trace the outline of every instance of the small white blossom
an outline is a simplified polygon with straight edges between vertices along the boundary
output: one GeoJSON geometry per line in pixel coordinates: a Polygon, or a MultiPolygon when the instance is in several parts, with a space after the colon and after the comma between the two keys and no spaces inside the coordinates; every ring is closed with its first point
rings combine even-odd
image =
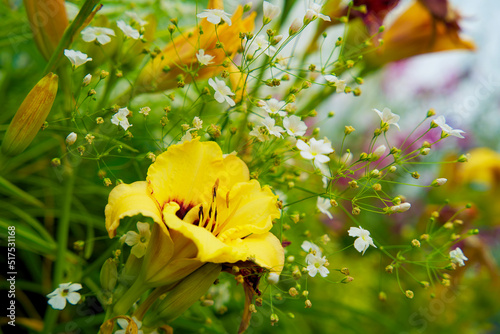
{"type": "MultiPolygon", "coordinates": [[[[129,323],[126,319],[119,318],[116,322],[120,327],[121,329],[114,332],[114,334],[124,334],[128,333],[126,330],[127,326],[128,328],[129,323]]],[[[142,324],[142,322],[138,320],[134,315],[132,318],[132,319],[135,323],[137,326],[138,330],[137,334],[144,334],[143,330],[141,330],[142,324]]]]}
{"type": "Polygon", "coordinates": [[[401,203],[401,204],[390,207],[390,210],[393,212],[403,212],[407,211],[411,208],[411,204],[407,202],[403,203],[401,203]]]}
{"type": "Polygon", "coordinates": [[[215,82],[211,77],[208,81],[209,85],[213,88],[215,92],[214,97],[217,102],[222,103],[225,101],[231,106],[232,106],[236,105],[235,104],[234,100],[229,96],[235,95],[231,90],[226,84],[225,82],[216,78],[215,77],[215,82]]]}
{"type": "Polygon", "coordinates": [[[151,235],[150,227],[148,223],[137,222],[137,230],[140,232],[138,233],[134,231],[129,231],[126,233],[125,242],[128,246],[131,246],[131,253],[138,258],[144,257],[151,235]]]}
{"type": "Polygon", "coordinates": [[[263,50],[266,55],[270,56],[274,55],[275,52],[276,54],[276,48],[270,45],[269,41],[266,37],[262,35],[258,35],[253,38],[249,43],[249,45],[247,53],[251,55],[255,54],[258,50],[263,50]]]}
{"type": "Polygon", "coordinates": [[[256,126],[249,132],[249,135],[255,137],[261,142],[263,142],[269,140],[269,136],[263,131],[261,131],[261,128],[264,129],[264,127],[256,126]]]}
{"type": "Polygon", "coordinates": [[[82,39],[86,42],[92,42],[96,40],[99,44],[104,45],[110,42],[111,41],[111,37],[109,36],[115,36],[115,32],[111,29],[102,27],[87,27],[81,32],[82,36],[82,39]]]}
{"type": "Polygon", "coordinates": [[[67,302],[74,305],[78,303],[81,299],[81,295],[77,291],[82,290],[82,285],[78,283],[64,283],[58,285],[60,286],[46,296],[49,298],[48,303],[54,309],[61,310],[65,308],[67,302]]]}
{"type": "Polygon", "coordinates": [[[264,0],[263,5],[263,20],[264,24],[266,24],[279,15],[281,11],[280,7],[272,4],[264,0]]]}
{"type": "Polygon", "coordinates": [[[64,55],[68,58],[74,68],[76,68],[84,64],[89,61],[92,61],[92,58],[89,58],[86,54],[79,51],[66,49],[64,51],[64,55]]]}
{"type": "Polygon", "coordinates": [[[127,116],[128,116],[130,112],[127,107],[123,108],[120,108],[117,113],[116,113],[112,116],[111,121],[114,125],[120,126],[125,130],[132,126],[129,122],[127,116]]]}
{"type": "Polygon", "coordinates": [[[148,22],[144,20],[141,19],[136,12],[130,11],[125,12],[125,14],[131,18],[134,21],[142,27],[148,24],[148,22]]]}
{"type": "Polygon", "coordinates": [[[331,160],[326,154],[329,154],[335,151],[331,147],[331,142],[325,142],[325,140],[316,140],[315,138],[311,138],[308,144],[303,141],[299,139],[296,145],[300,152],[301,156],[305,159],[310,160],[314,160],[315,163],[325,163],[331,160]]]}
{"type": "Polygon", "coordinates": [[[326,277],[329,273],[329,270],[324,266],[327,262],[327,260],[325,256],[321,257],[320,255],[314,255],[310,254],[311,256],[306,261],[307,265],[306,269],[311,277],[315,277],[318,272],[322,277],[326,277]]]}
{"type": "Polygon", "coordinates": [[[287,112],[281,109],[285,108],[286,102],[277,100],[278,99],[272,98],[266,101],[264,100],[258,100],[257,105],[266,111],[269,115],[277,114],[280,116],[286,116],[287,112]]]}
{"type": "Polygon", "coordinates": [[[382,112],[377,109],[374,108],[373,111],[375,111],[381,119],[382,123],[386,123],[387,125],[391,125],[391,124],[395,125],[399,130],[400,128],[397,122],[399,121],[400,117],[399,115],[392,113],[390,109],[388,108],[384,108],[382,112]]]}
{"type": "Polygon", "coordinates": [[[325,75],[324,77],[326,81],[335,85],[336,89],[336,93],[343,93],[345,90],[346,84],[346,80],[342,80],[337,77],[334,75],[325,75]]]}
{"type": "Polygon", "coordinates": [[[302,136],[306,133],[307,129],[307,125],[303,121],[302,122],[300,117],[293,115],[289,117],[285,117],[283,120],[283,125],[289,135],[294,137],[298,136],[302,136]]]}
{"type": "Polygon", "coordinates": [[[188,129],[184,135],[183,135],[179,141],[179,143],[182,143],[190,141],[193,139],[193,136],[191,132],[195,129],[188,129]]]}
{"type": "Polygon", "coordinates": [[[348,232],[349,236],[356,237],[358,238],[354,241],[354,245],[355,249],[364,255],[365,251],[367,250],[370,245],[376,248],[377,248],[374,244],[372,238],[368,235],[370,235],[370,231],[366,230],[361,227],[357,228],[355,227],[351,227],[348,232]]]}
{"type": "Polygon", "coordinates": [[[280,278],[279,274],[272,272],[268,274],[267,278],[267,282],[270,284],[275,285],[279,282],[279,278],[280,278]]]}
{"type": "Polygon", "coordinates": [[[71,132],[66,138],[66,143],[68,146],[72,145],[76,142],[77,138],[77,134],[75,132],[71,132]]]}
{"type": "Polygon", "coordinates": [[[285,68],[287,67],[289,59],[289,57],[285,57],[281,54],[278,54],[275,59],[276,59],[278,65],[285,68]]]}
{"type": "Polygon", "coordinates": [[[322,253],[321,252],[320,248],[315,244],[307,240],[302,243],[301,247],[305,252],[310,253],[321,256],[322,253]]]}
{"type": "Polygon", "coordinates": [[[196,118],[195,116],[192,123],[194,128],[194,129],[199,130],[202,128],[203,122],[200,118],[196,116],[196,118]]]}
{"type": "Polygon", "coordinates": [[[385,153],[387,149],[385,145],[380,145],[373,151],[373,155],[378,158],[379,158],[385,153]]]}
{"type": "Polygon", "coordinates": [[[445,134],[453,136],[460,138],[464,138],[461,133],[465,133],[465,131],[458,129],[454,129],[448,125],[446,123],[445,117],[443,116],[439,116],[434,120],[432,121],[440,127],[445,134]]]}
{"type": "Polygon", "coordinates": [[[208,22],[215,24],[219,24],[222,20],[226,22],[230,27],[232,23],[228,13],[224,12],[223,10],[217,9],[207,9],[197,15],[198,18],[206,18],[208,22]]]}
{"type": "Polygon", "coordinates": [[[151,108],[146,106],[147,107],[144,107],[140,108],[139,113],[143,114],[144,116],[148,116],[150,111],[151,111],[151,108]]]}
{"type": "Polygon", "coordinates": [[[211,61],[216,57],[205,53],[203,49],[200,49],[196,55],[197,58],[199,63],[206,66],[214,62],[211,61]]]}
{"type": "Polygon", "coordinates": [[[124,22],[123,20],[118,20],[117,23],[118,28],[122,31],[125,36],[136,40],[140,37],[140,32],[124,22]]]}
{"type": "Polygon", "coordinates": [[[262,124],[265,126],[269,133],[270,134],[275,136],[279,138],[282,138],[282,134],[281,133],[285,131],[282,127],[278,126],[275,125],[275,120],[269,117],[266,117],[263,121],[262,119],[262,124]]]}
{"type": "Polygon", "coordinates": [[[318,197],[317,200],[317,207],[321,213],[326,214],[331,220],[333,217],[329,210],[331,208],[331,204],[329,199],[328,198],[318,197]]]}
{"type": "Polygon", "coordinates": [[[90,83],[92,79],[92,75],[91,74],[87,74],[83,79],[82,81],[82,85],[84,86],[88,86],[90,83]]]}
{"type": "Polygon", "coordinates": [[[290,26],[289,29],[289,35],[293,35],[297,33],[303,26],[303,22],[301,19],[297,18],[296,17],[290,26]]]}
{"type": "Polygon", "coordinates": [[[469,260],[468,259],[464,254],[462,250],[458,247],[457,248],[451,251],[450,251],[449,255],[452,262],[457,264],[460,266],[465,266],[464,260],[465,261],[469,260]]]}
{"type": "Polygon", "coordinates": [[[322,14],[320,12],[323,6],[313,1],[311,1],[309,5],[309,7],[306,13],[304,20],[312,21],[318,18],[322,19],[324,21],[331,21],[330,17],[322,14]]]}

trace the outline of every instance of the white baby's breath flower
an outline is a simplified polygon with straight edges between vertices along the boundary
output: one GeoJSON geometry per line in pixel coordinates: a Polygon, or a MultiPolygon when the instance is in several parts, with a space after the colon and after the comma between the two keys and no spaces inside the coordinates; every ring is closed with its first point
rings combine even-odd
{"type": "Polygon", "coordinates": [[[289,135],[294,137],[298,136],[302,136],[306,133],[307,129],[307,125],[303,121],[302,122],[300,117],[293,115],[289,117],[285,117],[283,120],[283,125],[289,135]]]}
{"type": "Polygon", "coordinates": [[[81,32],[82,36],[82,39],[86,42],[90,42],[97,41],[98,44],[104,45],[110,42],[111,41],[111,37],[109,36],[115,36],[115,32],[111,29],[102,27],[87,27],[81,32]]]}
{"type": "Polygon", "coordinates": [[[118,20],[117,23],[118,28],[122,31],[125,36],[136,40],[140,37],[140,32],[124,22],[123,20],[118,20]]]}
{"type": "Polygon", "coordinates": [[[297,33],[303,26],[303,22],[301,19],[297,18],[295,18],[289,28],[289,35],[291,36],[297,33]]]}
{"type": "Polygon", "coordinates": [[[351,163],[353,159],[353,154],[351,152],[347,152],[343,154],[340,161],[342,161],[340,162],[346,166],[349,166],[351,163]]]}
{"type": "Polygon", "coordinates": [[[324,266],[327,262],[327,260],[325,256],[321,257],[321,256],[309,254],[311,255],[306,261],[307,265],[306,269],[311,277],[315,277],[318,272],[322,277],[326,277],[329,273],[329,270],[324,266]]]}
{"type": "Polygon", "coordinates": [[[446,124],[446,121],[444,116],[440,116],[433,120],[435,124],[439,126],[444,134],[454,136],[460,138],[464,138],[461,133],[465,133],[465,131],[458,129],[454,129],[450,126],[446,124]]]}
{"type": "Polygon", "coordinates": [[[196,117],[198,116],[194,117],[192,124],[193,124],[194,129],[199,130],[201,129],[203,125],[203,121],[198,117],[196,117]]]}
{"type": "Polygon", "coordinates": [[[65,140],[67,145],[69,146],[74,144],[76,142],[77,138],[77,134],[75,132],[71,132],[70,135],[69,133],[65,140]]]}
{"type": "Polygon", "coordinates": [[[309,254],[312,254],[317,255],[321,257],[322,253],[320,247],[315,244],[311,242],[306,240],[301,244],[301,248],[306,252],[309,254]]]}
{"type": "MultiPolygon", "coordinates": [[[[114,332],[114,334],[126,334],[129,332],[126,330],[129,324],[127,320],[122,318],[118,318],[116,322],[120,327],[121,329],[114,332]]],[[[141,329],[142,325],[142,322],[138,320],[135,316],[132,316],[132,319],[135,323],[136,324],[138,329],[137,334],[144,334],[143,330],[141,329]]]]}
{"type": "Polygon", "coordinates": [[[447,179],[445,178],[438,178],[434,180],[431,184],[432,186],[437,187],[441,186],[447,183],[447,179]]]}
{"type": "Polygon", "coordinates": [[[329,210],[331,208],[331,204],[329,198],[319,197],[317,199],[317,207],[321,213],[326,214],[331,220],[333,217],[329,210]]]}
{"type": "Polygon", "coordinates": [[[138,258],[144,257],[151,236],[150,227],[148,223],[137,222],[137,230],[140,232],[138,233],[134,231],[129,231],[126,233],[125,242],[128,246],[131,246],[131,253],[138,258]]]}
{"type": "Polygon", "coordinates": [[[225,82],[216,78],[215,77],[215,82],[211,77],[208,81],[209,85],[213,88],[215,92],[214,95],[215,100],[220,103],[224,103],[225,100],[230,106],[234,106],[235,104],[234,100],[229,96],[231,96],[235,95],[231,90],[226,84],[225,82]]]}
{"type": "Polygon", "coordinates": [[[111,121],[114,125],[120,126],[125,130],[132,126],[129,122],[127,116],[128,116],[130,112],[127,107],[123,108],[120,108],[117,113],[116,113],[112,116],[111,121]]]}
{"type": "Polygon", "coordinates": [[[465,261],[469,260],[468,259],[464,254],[462,250],[458,247],[457,248],[451,251],[450,251],[449,255],[452,262],[457,264],[460,266],[465,266],[464,260],[465,261]]]}
{"type": "Polygon", "coordinates": [[[324,21],[331,21],[330,17],[322,14],[320,12],[323,6],[310,0],[309,7],[304,18],[304,21],[312,21],[318,18],[322,19],[324,21]]]}
{"type": "Polygon", "coordinates": [[[281,138],[283,137],[281,133],[282,133],[285,131],[282,127],[278,126],[275,125],[275,120],[269,117],[266,117],[263,121],[262,119],[262,124],[265,126],[269,133],[270,134],[275,136],[279,138],[281,138]]]}
{"type": "Polygon", "coordinates": [[[331,147],[331,142],[325,142],[325,140],[316,140],[315,138],[311,138],[308,144],[303,141],[304,140],[299,139],[296,145],[299,150],[302,157],[308,160],[312,160],[316,163],[325,163],[331,160],[327,155],[335,151],[331,147]]]}
{"type": "Polygon", "coordinates": [[[276,48],[270,45],[269,41],[266,37],[262,35],[258,35],[253,38],[250,42],[248,42],[249,45],[247,53],[251,55],[255,54],[258,51],[264,51],[265,55],[271,56],[275,54],[276,52],[276,48]]]}
{"type": "Polygon", "coordinates": [[[407,202],[403,203],[401,203],[401,204],[390,207],[390,210],[393,212],[403,212],[407,211],[411,208],[411,204],[407,202]]]}
{"type": "Polygon", "coordinates": [[[270,284],[275,285],[279,282],[279,278],[280,278],[279,274],[272,272],[268,274],[267,278],[267,282],[270,284]]]}
{"type": "Polygon", "coordinates": [[[351,227],[348,232],[349,236],[356,237],[358,238],[354,241],[354,245],[355,249],[364,255],[365,251],[367,250],[370,245],[376,248],[378,248],[373,244],[373,240],[370,236],[370,231],[366,230],[361,227],[357,228],[355,227],[351,227]]]}
{"type": "Polygon", "coordinates": [[[230,27],[232,23],[229,14],[220,9],[207,9],[197,15],[198,18],[206,18],[208,22],[215,24],[219,24],[222,19],[225,23],[226,22],[230,27]]]}
{"type": "Polygon", "coordinates": [[[144,116],[148,116],[150,111],[151,111],[151,108],[146,106],[147,107],[144,107],[140,108],[139,113],[143,114],[144,116]]]}
{"type": "Polygon", "coordinates": [[[255,137],[261,142],[263,142],[269,140],[269,137],[266,130],[262,131],[261,128],[264,129],[266,127],[256,126],[249,132],[249,135],[255,137]]]}
{"type": "Polygon", "coordinates": [[[78,303],[81,299],[81,295],[77,291],[82,290],[82,285],[78,283],[68,283],[58,284],[60,286],[46,296],[49,298],[48,303],[54,309],[61,310],[65,308],[67,302],[74,305],[78,303]]]}
{"type": "Polygon", "coordinates": [[[211,61],[216,57],[208,54],[205,54],[205,51],[202,49],[200,49],[196,55],[197,58],[199,63],[206,66],[214,62],[211,61]]]}
{"type": "Polygon", "coordinates": [[[89,61],[92,61],[92,58],[89,58],[86,54],[79,51],[66,49],[64,51],[64,55],[68,58],[74,68],[76,68],[84,64],[89,61]]]}
{"type": "Polygon", "coordinates": [[[264,24],[268,24],[273,19],[279,15],[281,11],[280,7],[272,4],[264,0],[263,5],[263,22],[264,24]]]}
{"type": "Polygon", "coordinates": [[[88,74],[83,78],[82,83],[82,84],[84,87],[89,85],[92,79],[92,75],[90,73],[88,74]]]}
{"type": "Polygon", "coordinates": [[[390,109],[388,108],[384,108],[382,112],[377,109],[374,108],[373,111],[375,111],[381,119],[382,125],[386,124],[389,125],[394,124],[399,130],[400,128],[397,122],[399,121],[400,117],[399,115],[392,113],[390,109]]]}
{"type": "Polygon", "coordinates": [[[131,18],[134,21],[142,27],[148,24],[148,22],[140,18],[136,12],[130,11],[128,11],[124,13],[131,18]]]}
{"type": "Polygon", "coordinates": [[[380,145],[373,151],[373,155],[378,158],[379,158],[385,153],[387,149],[385,145],[380,145]]]}
{"type": "Polygon", "coordinates": [[[324,77],[326,81],[335,85],[336,89],[336,93],[343,93],[345,90],[346,84],[346,80],[342,80],[337,77],[334,75],[325,75],[324,77]]]}
{"type": "Polygon", "coordinates": [[[285,108],[286,102],[277,100],[278,99],[272,98],[266,101],[264,100],[259,100],[257,103],[258,106],[265,110],[268,114],[272,115],[277,114],[280,116],[286,116],[287,112],[281,109],[285,108]]]}

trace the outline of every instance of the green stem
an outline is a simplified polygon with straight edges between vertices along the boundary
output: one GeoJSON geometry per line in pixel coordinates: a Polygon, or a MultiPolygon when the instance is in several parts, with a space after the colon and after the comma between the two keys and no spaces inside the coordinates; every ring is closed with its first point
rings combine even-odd
{"type": "Polygon", "coordinates": [[[128,314],[126,313],[141,296],[145,292],[150,288],[146,285],[143,280],[139,277],[129,289],[121,296],[114,305],[111,313],[111,317],[128,314]]]}

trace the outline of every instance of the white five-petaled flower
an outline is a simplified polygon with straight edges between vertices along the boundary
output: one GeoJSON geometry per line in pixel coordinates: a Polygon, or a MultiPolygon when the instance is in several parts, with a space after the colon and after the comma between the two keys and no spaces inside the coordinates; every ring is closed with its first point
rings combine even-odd
{"type": "Polygon", "coordinates": [[[134,39],[138,39],[140,36],[140,32],[124,22],[123,20],[118,20],[117,23],[118,28],[122,31],[125,36],[134,39]]]}
{"type": "Polygon", "coordinates": [[[307,144],[302,140],[298,140],[296,145],[300,152],[301,156],[305,159],[310,160],[314,160],[315,163],[325,163],[331,160],[326,154],[329,154],[335,151],[331,147],[331,142],[325,142],[325,140],[316,140],[315,138],[311,138],[307,144]]]}
{"type": "Polygon", "coordinates": [[[196,55],[197,58],[199,63],[206,66],[214,62],[211,61],[216,57],[205,53],[203,49],[199,49],[198,53],[196,55]]]}
{"type": "MultiPolygon", "coordinates": [[[[121,318],[116,320],[117,324],[121,327],[121,329],[114,332],[114,334],[124,334],[128,333],[126,330],[129,324],[127,320],[121,318]]],[[[138,331],[137,333],[139,334],[143,334],[144,333],[142,329],[141,331],[142,323],[142,322],[138,320],[134,315],[132,318],[132,319],[135,323],[137,325],[138,331]]]]}
{"type": "Polygon", "coordinates": [[[336,89],[336,93],[342,93],[345,91],[346,85],[346,80],[342,80],[337,77],[334,75],[325,75],[324,77],[326,81],[335,85],[336,89]]]}
{"type": "Polygon", "coordinates": [[[82,290],[82,285],[78,283],[68,283],[58,284],[60,286],[46,296],[49,298],[48,303],[54,309],[61,310],[65,308],[66,304],[66,301],[74,305],[78,303],[81,299],[81,295],[77,291],[82,290]]]}
{"type": "Polygon", "coordinates": [[[131,246],[131,253],[138,258],[143,257],[145,253],[151,236],[150,227],[148,223],[137,222],[137,230],[140,232],[138,233],[134,231],[129,231],[126,233],[125,242],[127,245],[131,246]]]}
{"type": "Polygon", "coordinates": [[[458,129],[454,129],[450,126],[446,124],[446,121],[444,116],[440,116],[435,119],[432,121],[440,127],[445,134],[453,136],[460,138],[464,138],[461,133],[465,133],[465,131],[458,129]]]}
{"type": "Polygon", "coordinates": [[[315,277],[318,272],[322,277],[326,277],[329,273],[329,270],[324,266],[327,262],[327,260],[325,256],[309,254],[307,258],[306,257],[306,262],[308,265],[306,269],[311,277],[315,277]]]}
{"type": "Polygon", "coordinates": [[[329,199],[327,198],[322,197],[318,197],[317,200],[317,207],[321,213],[325,214],[331,219],[333,218],[332,214],[328,210],[332,207],[329,199]]]}
{"type": "Polygon", "coordinates": [[[77,134],[75,132],[71,132],[70,135],[69,133],[65,140],[67,145],[69,146],[74,144],[76,142],[77,138],[77,134]]]}
{"type": "Polygon", "coordinates": [[[272,4],[264,0],[263,5],[263,20],[264,24],[266,24],[279,15],[281,11],[280,7],[272,4]]]}
{"type": "Polygon", "coordinates": [[[130,11],[124,13],[131,18],[134,21],[142,27],[148,24],[148,22],[144,20],[141,19],[136,12],[130,11]]]}
{"type": "Polygon", "coordinates": [[[372,238],[368,235],[370,235],[370,231],[366,230],[361,227],[357,228],[355,227],[351,227],[348,232],[349,236],[356,237],[358,238],[354,241],[354,245],[355,249],[364,255],[365,251],[367,250],[370,245],[376,248],[377,248],[374,244],[372,238]]]}
{"type": "Polygon", "coordinates": [[[236,105],[235,104],[234,100],[229,96],[235,95],[231,90],[226,84],[225,82],[216,78],[215,77],[215,82],[211,77],[208,81],[209,84],[215,91],[214,97],[217,102],[222,103],[225,101],[231,106],[232,106],[236,105]]]}
{"type": "Polygon", "coordinates": [[[307,127],[307,126],[303,120],[302,122],[300,117],[293,115],[289,117],[285,117],[283,120],[283,125],[289,135],[294,137],[298,136],[302,136],[306,133],[307,127]]]}
{"type": "Polygon", "coordinates": [[[331,21],[330,17],[322,14],[320,12],[323,6],[310,0],[309,7],[304,18],[304,20],[312,21],[318,18],[322,19],[324,21],[331,21]]]}
{"type": "Polygon", "coordinates": [[[253,55],[258,51],[263,50],[266,55],[271,56],[275,54],[277,49],[273,46],[271,46],[268,40],[265,36],[261,35],[257,35],[249,42],[247,42],[249,45],[247,52],[248,54],[253,55]]]}
{"type": "Polygon", "coordinates": [[[278,114],[280,116],[286,116],[287,112],[281,109],[285,108],[286,102],[277,100],[278,99],[272,98],[266,101],[264,100],[259,100],[257,103],[258,106],[266,111],[270,115],[274,114],[278,114]]]}
{"type": "Polygon", "coordinates": [[[273,135],[279,138],[283,138],[282,137],[281,133],[285,131],[282,127],[278,126],[275,125],[275,121],[273,118],[267,117],[262,120],[262,123],[266,128],[268,130],[269,134],[273,135]]]}
{"type": "Polygon", "coordinates": [[[450,251],[449,255],[452,262],[457,264],[460,266],[465,266],[464,260],[465,261],[469,260],[468,259],[464,254],[462,250],[458,247],[457,248],[451,251],[450,251]]]}
{"type": "Polygon", "coordinates": [[[76,68],[84,64],[89,61],[92,61],[92,58],[89,58],[86,54],[79,51],[66,49],[64,51],[64,55],[68,58],[74,68],[76,68]]]}
{"type": "Polygon", "coordinates": [[[127,116],[128,116],[130,112],[127,107],[123,108],[120,108],[117,113],[116,113],[112,116],[111,121],[114,125],[120,126],[125,130],[132,126],[129,122],[127,116]]]}
{"type": "Polygon", "coordinates": [[[400,128],[397,122],[399,121],[400,117],[399,115],[392,113],[390,109],[388,108],[384,108],[382,112],[377,109],[374,108],[373,111],[375,111],[378,115],[383,123],[384,123],[388,125],[394,124],[399,130],[400,128]]]}
{"type": "MultiPolygon", "coordinates": [[[[301,248],[306,252],[310,254],[321,256],[322,254],[322,253],[319,247],[315,244],[307,240],[302,243],[301,248]]],[[[306,260],[307,262],[307,259],[306,260]]]]}
{"type": "Polygon", "coordinates": [[[115,36],[115,32],[111,29],[102,27],[86,27],[81,33],[82,35],[82,39],[86,42],[91,42],[97,40],[98,44],[104,45],[110,42],[111,41],[111,37],[109,36],[115,36]]]}
{"type": "Polygon", "coordinates": [[[219,24],[222,20],[226,22],[230,27],[232,23],[228,13],[227,13],[220,9],[207,9],[197,15],[198,18],[206,18],[208,22],[215,24],[219,24]]]}

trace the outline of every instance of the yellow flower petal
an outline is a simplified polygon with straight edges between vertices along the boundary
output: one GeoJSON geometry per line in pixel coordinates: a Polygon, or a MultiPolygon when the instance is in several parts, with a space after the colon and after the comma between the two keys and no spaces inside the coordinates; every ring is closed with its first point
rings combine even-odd
{"type": "Polygon", "coordinates": [[[139,181],[131,184],[121,184],[115,187],[110,193],[108,203],[105,208],[106,224],[106,228],[110,237],[113,238],[116,234],[116,229],[118,228],[121,219],[127,216],[132,216],[140,214],[144,216],[150,217],[158,224],[164,225],[161,218],[161,214],[157,205],[153,198],[147,194],[149,193],[147,182],[143,181],[139,181]]]}

